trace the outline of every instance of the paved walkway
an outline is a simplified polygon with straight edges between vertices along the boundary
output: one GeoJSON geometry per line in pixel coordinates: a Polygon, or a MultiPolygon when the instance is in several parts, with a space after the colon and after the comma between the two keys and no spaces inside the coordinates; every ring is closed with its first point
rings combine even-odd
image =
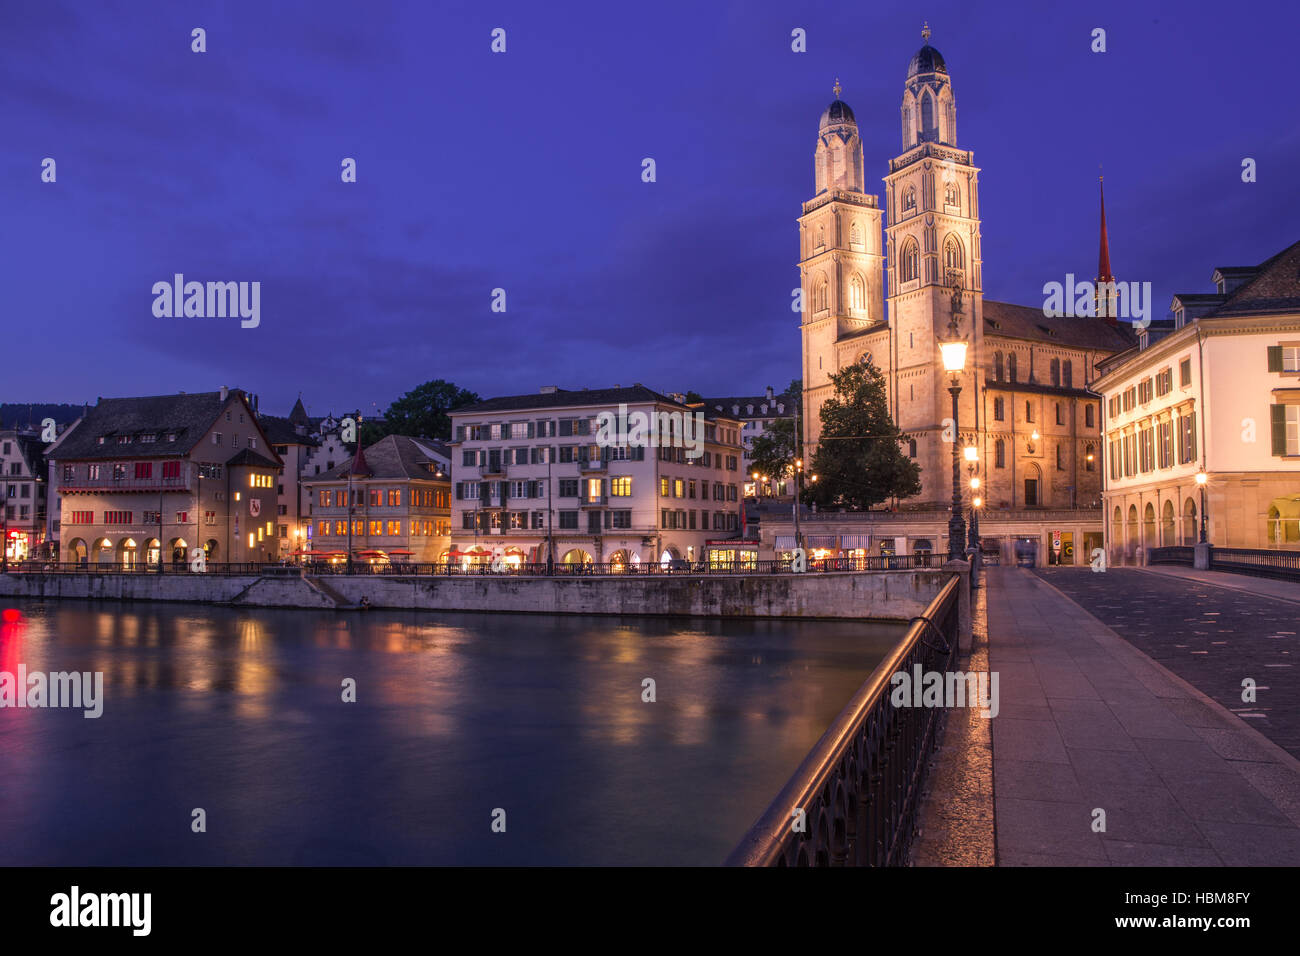
{"type": "Polygon", "coordinates": [[[1140,570],[1147,573],[1164,575],[1204,584],[1209,584],[1238,591],[1300,603],[1300,583],[1219,571],[1202,571],[1182,566],[1152,565],[1140,570]]]}
{"type": "Polygon", "coordinates": [[[992,722],[995,821],[998,865],[1293,865],[1300,856],[1300,761],[1140,651],[1040,577],[1018,568],[989,568],[986,575],[989,667],[1000,674],[1000,713],[992,722]],[[1096,831],[1097,810],[1104,811],[1105,832],[1096,831]]]}

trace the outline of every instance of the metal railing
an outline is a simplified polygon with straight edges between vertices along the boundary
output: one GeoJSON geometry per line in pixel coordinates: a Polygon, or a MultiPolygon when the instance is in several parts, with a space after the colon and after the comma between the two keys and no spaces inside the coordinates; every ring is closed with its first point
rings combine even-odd
{"type": "MultiPolygon", "coordinates": [[[[491,562],[469,564],[390,561],[372,563],[354,559],[350,569],[346,561],[307,561],[293,564],[273,563],[231,563],[207,562],[205,573],[228,574],[282,573],[286,569],[300,569],[311,575],[462,576],[571,576],[594,577],[641,575],[738,575],[794,573],[791,559],[729,562],[687,561],[679,559],[666,563],[603,563],[567,564],[558,561],[549,566],[544,562],[506,564],[496,571],[491,562]]],[[[922,553],[910,555],[849,558],[809,559],[805,573],[888,571],[939,568],[943,562],[943,557],[922,553]]],[[[19,563],[9,562],[10,573],[69,573],[128,574],[159,573],[157,565],[139,561],[129,565],[118,563],[89,561],[59,562],[31,560],[19,563]]],[[[163,574],[193,573],[187,561],[165,563],[163,574]]]]}
{"type": "Polygon", "coordinates": [[[1210,549],[1210,569],[1295,581],[1300,581],[1300,551],[1284,550],[1221,548],[1216,546],[1210,549]]]}
{"type": "Polygon", "coordinates": [[[891,702],[891,678],[898,671],[947,672],[956,660],[959,630],[959,576],[952,576],[921,617],[916,618],[892,653],[878,666],[823,735],[770,806],[737,845],[726,861],[730,866],[904,865],[912,837],[925,766],[937,737],[942,707],[895,707],[891,702]],[[803,827],[797,830],[798,810],[802,810],[803,827]]]}

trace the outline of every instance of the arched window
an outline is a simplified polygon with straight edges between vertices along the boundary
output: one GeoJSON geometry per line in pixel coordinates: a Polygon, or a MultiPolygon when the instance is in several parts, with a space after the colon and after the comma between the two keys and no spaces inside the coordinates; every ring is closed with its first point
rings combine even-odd
{"type": "Polygon", "coordinates": [[[907,104],[902,107],[902,131],[903,143],[905,147],[912,145],[914,132],[913,123],[913,113],[911,105],[907,104]]]}
{"type": "Polygon", "coordinates": [[[1072,362],[1068,359],[1064,361],[1062,373],[1063,383],[1065,387],[1073,387],[1072,382],[1072,362]]]}
{"type": "Polygon", "coordinates": [[[1085,467],[1087,471],[1091,472],[1095,470],[1095,449],[1093,444],[1085,444],[1085,467]]]}
{"type": "Polygon", "coordinates": [[[825,278],[821,278],[818,282],[814,298],[814,312],[820,312],[827,309],[828,284],[825,278]]]}
{"type": "Polygon", "coordinates": [[[865,300],[863,282],[860,276],[855,274],[851,277],[849,285],[849,309],[852,311],[862,311],[865,307],[865,300]]]}
{"type": "Polygon", "coordinates": [[[995,443],[995,468],[1005,468],[1005,443],[1003,439],[998,439],[995,443]]]}
{"type": "Polygon", "coordinates": [[[917,457],[917,443],[916,439],[909,439],[908,446],[909,444],[909,458],[914,459],[917,457]]]}
{"type": "Polygon", "coordinates": [[[914,186],[907,186],[904,191],[902,201],[902,207],[905,212],[910,211],[914,211],[916,207],[916,191],[914,186]]]}
{"type": "Polygon", "coordinates": [[[901,282],[907,282],[919,279],[919,250],[915,239],[909,239],[904,243],[901,259],[901,282]]]}
{"type": "Polygon", "coordinates": [[[948,183],[945,187],[945,204],[951,206],[959,206],[959,194],[958,189],[955,183],[948,183]]]}
{"type": "Polygon", "coordinates": [[[935,137],[935,110],[933,97],[928,90],[923,95],[921,103],[921,131],[920,140],[925,141],[934,141],[935,137]]]}
{"type": "Polygon", "coordinates": [[[944,250],[945,271],[959,270],[963,269],[964,256],[960,242],[954,237],[950,237],[945,241],[944,250]]]}
{"type": "Polygon", "coordinates": [[[1017,381],[1017,365],[1015,353],[1009,353],[1007,359],[1007,363],[1008,381],[1013,383],[1017,381]]]}
{"type": "Polygon", "coordinates": [[[1197,543],[1197,509],[1193,498],[1189,497],[1185,500],[1183,511],[1183,545],[1193,545],[1197,543]]]}
{"type": "Polygon", "coordinates": [[[1050,363],[1050,369],[1051,385],[1060,387],[1061,382],[1061,364],[1059,358],[1053,358],[1050,363]]]}
{"type": "Polygon", "coordinates": [[[994,380],[1000,383],[1003,379],[1004,370],[1003,355],[1000,351],[994,352],[994,380]]]}

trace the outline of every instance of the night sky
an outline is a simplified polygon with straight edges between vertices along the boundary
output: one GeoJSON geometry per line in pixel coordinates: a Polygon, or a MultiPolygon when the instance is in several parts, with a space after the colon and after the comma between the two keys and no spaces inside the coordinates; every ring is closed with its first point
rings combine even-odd
{"type": "Polygon", "coordinates": [[[1300,141],[1293,48],[1300,14],[1293,3],[892,4],[779,2],[523,3],[245,2],[0,0],[0,207],[4,226],[1,400],[56,402],[239,386],[260,394],[262,410],[284,414],[300,391],[310,413],[381,408],[421,381],[442,377],[487,395],[641,382],[659,390],[741,395],[784,386],[799,373],[796,216],[812,192],[814,137],[837,75],[862,130],[869,192],[881,194],[888,159],[900,152],[899,106],[906,69],[927,19],[954,83],[960,147],[973,149],[980,173],[985,296],[1040,306],[1044,282],[1097,272],[1097,166],[1104,163],[1113,267],[1117,279],[1153,282],[1157,319],[1175,292],[1208,292],[1214,266],[1255,264],[1300,238],[1300,141]],[[180,272],[190,280],[261,281],[261,326],[242,330],[237,319],[154,318],[152,285],[180,272]],[[358,183],[340,182],[342,158],[358,160],[358,183]],[[1090,52],[1092,28],[1106,28],[1108,53],[1090,52]],[[190,52],[193,27],[206,28],[208,53],[190,52]],[[508,312],[490,312],[492,288],[506,288],[508,312]],[[1258,161],[1258,183],[1241,182],[1242,158],[1258,161]],[[492,28],[506,29],[507,53],[490,52],[492,28]],[[57,183],[39,181],[44,157],[57,160],[57,183]],[[790,51],[793,28],[806,29],[808,53],[790,51]],[[658,182],[641,182],[642,158],[656,159],[658,182]]]}

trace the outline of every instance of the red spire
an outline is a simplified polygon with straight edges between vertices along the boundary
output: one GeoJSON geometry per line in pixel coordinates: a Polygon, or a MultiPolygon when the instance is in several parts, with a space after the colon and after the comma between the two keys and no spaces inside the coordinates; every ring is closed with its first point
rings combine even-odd
{"type": "Polygon", "coordinates": [[[1099,253],[1098,282],[1113,282],[1114,278],[1111,272],[1110,258],[1104,201],[1104,185],[1099,177],[1101,196],[1100,241],[1099,253]]]}
{"type": "Polygon", "coordinates": [[[349,473],[349,477],[358,477],[371,476],[373,474],[366,461],[362,447],[359,442],[357,448],[349,473]]]}

